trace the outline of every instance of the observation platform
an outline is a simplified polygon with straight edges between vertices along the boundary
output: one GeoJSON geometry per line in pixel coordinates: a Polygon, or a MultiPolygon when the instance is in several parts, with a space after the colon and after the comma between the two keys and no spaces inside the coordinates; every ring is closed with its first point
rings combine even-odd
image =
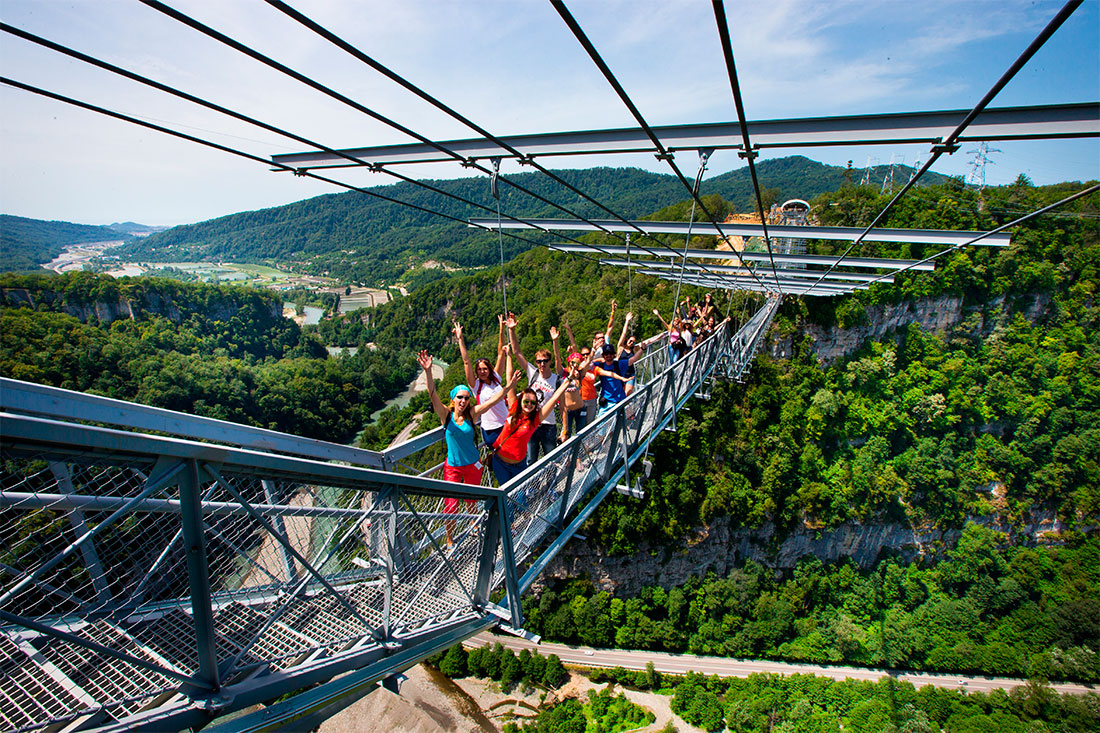
{"type": "Polygon", "coordinates": [[[442,429],[436,429],[384,451],[371,451],[7,379],[0,380],[0,449],[3,455],[0,524],[0,722],[5,730],[162,730],[214,724],[211,729],[262,730],[317,721],[342,700],[360,695],[434,653],[494,625],[522,633],[521,595],[616,485],[629,482],[630,468],[686,401],[713,377],[738,379],[748,367],[782,299],[774,295],[735,332],[728,324],[672,365],[663,341],[636,364],[637,391],[504,487],[458,485],[441,481],[442,429]],[[216,719],[309,687],[313,688],[277,704],[218,723],[216,719]],[[457,514],[443,513],[444,497],[466,498],[457,514]],[[451,524],[454,546],[445,547],[446,523],[451,524]]]}

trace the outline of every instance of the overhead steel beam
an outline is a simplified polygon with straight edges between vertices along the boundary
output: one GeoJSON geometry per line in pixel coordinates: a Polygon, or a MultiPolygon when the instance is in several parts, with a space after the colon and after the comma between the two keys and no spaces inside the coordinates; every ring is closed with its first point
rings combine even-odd
{"type": "MultiPolygon", "coordinates": [[[[782,119],[748,122],[748,131],[754,145],[760,148],[793,148],[822,146],[938,143],[963,121],[971,110],[947,110],[904,113],[782,119]]],[[[1072,104],[1010,107],[987,109],[967,129],[958,142],[1100,137],[1100,101],[1072,104]]],[[[626,153],[658,153],[651,140],[640,127],[509,136],[500,140],[523,154],[522,160],[534,157],[626,153]]],[[[348,148],[335,155],[321,151],[274,155],[271,160],[276,164],[304,169],[352,166],[346,155],[371,165],[384,165],[454,161],[438,149],[423,143],[348,148]]],[[[740,149],[743,141],[738,123],[713,123],[654,127],[650,128],[669,152],[704,149],[740,149]]],[[[470,160],[517,157],[508,150],[482,138],[442,141],[438,145],[470,160]]]]}
{"type": "MultiPolygon", "coordinates": [[[[594,232],[606,230],[623,232],[641,230],[649,234],[720,236],[763,237],[764,230],[761,224],[723,223],[719,227],[709,222],[680,222],[634,221],[626,223],[611,220],[552,219],[500,222],[499,227],[511,229],[539,229],[594,232]]],[[[970,242],[985,233],[977,231],[876,228],[863,239],[867,241],[941,245],[953,245],[970,242]]],[[[833,227],[809,225],[768,225],[768,232],[773,238],[853,241],[865,230],[859,227],[833,227]]],[[[987,246],[1009,246],[1012,235],[1002,232],[990,235],[974,243],[987,246]]],[[[497,219],[470,219],[470,225],[490,229],[498,226],[497,219]]]]}
{"type": "MultiPolygon", "coordinates": [[[[849,284],[819,284],[815,285],[802,280],[790,280],[779,278],[779,284],[785,294],[792,293],[799,290],[818,290],[831,293],[844,292],[849,292],[856,289],[866,289],[871,286],[853,283],[849,284]]],[[[758,290],[760,286],[756,281],[750,278],[734,276],[708,276],[700,274],[686,275],[682,277],[683,282],[695,284],[708,283],[734,289],[743,289],[742,285],[751,285],[758,290]]],[[[652,275],[666,280],[677,281],[681,280],[680,275],[662,271],[643,271],[643,274],[652,275]]]]}
{"type": "MultiPolygon", "coordinates": [[[[752,271],[748,268],[739,266],[709,265],[705,268],[697,264],[689,263],[646,261],[630,261],[615,259],[603,259],[598,262],[604,265],[644,268],[648,271],[677,271],[681,269],[693,273],[711,273],[750,277],[752,271]]],[[[872,274],[852,273],[837,271],[826,274],[821,270],[795,269],[776,269],[775,274],[780,277],[800,279],[817,279],[823,276],[825,280],[860,282],[893,282],[893,276],[877,276],[872,274]]]]}
{"type": "MultiPolygon", "coordinates": [[[[896,270],[903,268],[916,271],[934,271],[934,262],[885,258],[843,258],[844,267],[896,270]]],[[[737,260],[765,262],[769,261],[768,253],[743,251],[738,253],[726,250],[709,250],[687,249],[687,260],[737,260]]],[[[567,244],[550,244],[549,249],[569,253],[581,253],[603,257],[609,255],[626,257],[627,248],[619,246],[596,246],[567,244]]],[[[775,254],[774,259],[777,264],[809,265],[827,267],[835,265],[841,257],[830,255],[799,255],[775,254]]],[[[684,252],[669,250],[665,255],[670,258],[681,258],[684,252]]],[[[642,253],[630,250],[631,259],[642,256],[642,253]]]]}

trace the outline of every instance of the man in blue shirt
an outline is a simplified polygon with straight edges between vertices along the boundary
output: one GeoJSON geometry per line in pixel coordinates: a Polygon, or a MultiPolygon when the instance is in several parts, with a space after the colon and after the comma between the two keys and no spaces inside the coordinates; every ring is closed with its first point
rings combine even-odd
{"type": "Polygon", "coordinates": [[[627,360],[616,360],[616,348],[606,343],[599,354],[601,358],[594,367],[594,373],[600,377],[600,407],[597,413],[597,417],[611,409],[626,397],[625,384],[630,379],[622,374],[622,368],[627,360]]]}

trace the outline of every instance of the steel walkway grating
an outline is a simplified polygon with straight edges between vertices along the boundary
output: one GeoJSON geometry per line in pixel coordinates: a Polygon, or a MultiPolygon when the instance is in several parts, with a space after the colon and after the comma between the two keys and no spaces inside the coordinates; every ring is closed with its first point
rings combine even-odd
{"type": "MultiPolygon", "coordinates": [[[[77,644],[59,640],[50,640],[41,649],[42,656],[93,698],[97,704],[105,707],[116,704],[128,715],[145,708],[152,697],[175,690],[178,684],[168,677],[125,661],[112,658],[77,644]]],[[[78,631],[77,635],[106,647],[155,664],[164,664],[145,650],[132,638],[106,621],[99,621],[78,631]]]]}
{"type": "MultiPolygon", "coordinates": [[[[297,632],[280,622],[276,622],[263,632],[236,666],[241,667],[267,660],[273,669],[278,670],[291,666],[317,646],[313,640],[297,632]]],[[[222,638],[235,647],[234,656],[250,642],[266,621],[267,616],[244,604],[233,603],[220,611],[215,617],[215,624],[222,638]]]]}
{"type": "Polygon", "coordinates": [[[322,644],[340,641],[351,641],[367,635],[372,631],[357,620],[342,604],[325,591],[315,596],[297,599],[291,603],[289,608],[282,618],[288,627],[322,644]]]}
{"type": "Polygon", "coordinates": [[[58,681],[26,654],[7,636],[0,634],[0,722],[4,730],[15,730],[43,725],[53,720],[62,719],[84,706],[78,698],[73,695],[58,681]]]}

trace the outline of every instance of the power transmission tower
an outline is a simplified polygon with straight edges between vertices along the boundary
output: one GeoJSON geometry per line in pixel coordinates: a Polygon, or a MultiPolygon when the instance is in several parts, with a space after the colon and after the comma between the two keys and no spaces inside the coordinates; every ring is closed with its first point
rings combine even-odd
{"type": "Polygon", "coordinates": [[[884,176],[883,183],[880,190],[880,194],[886,192],[887,190],[892,191],[894,183],[894,174],[896,166],[904,164],[904,155],[901,156],[900,160],[895,161],[896,154],[892,154],[888,173],[884,176]]]}
{"type": "Polygon", "coordinates": [[[871,177],[873,168],[878,166],[879,160],[877,157],[868,156],[863,175],[860,181],[860,186],[870,185],[871,177]]]}
{"type": "Polygon", "coordinates": [[[988,142],[981,142],[977,148],[968,152],[968,155],[974,156],[974,160],[970,164],[971,170],[966,180],[967,185],[976,186],[979,192],[983,191],[986,186],[986,168],[987,164],[996,164],[990,157],[990,154],[1004,152],[998,149],[990,148],[988,142]]]}

